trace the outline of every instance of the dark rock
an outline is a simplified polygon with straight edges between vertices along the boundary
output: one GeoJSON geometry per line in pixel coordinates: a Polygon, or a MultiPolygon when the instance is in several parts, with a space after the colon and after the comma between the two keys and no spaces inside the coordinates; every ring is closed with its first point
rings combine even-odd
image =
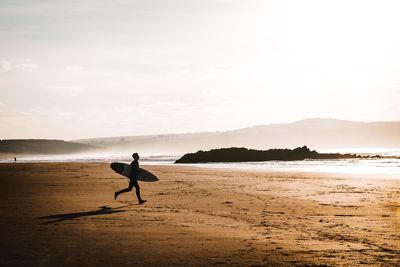
{"type": "Polygon", "coordinates": [[[319,153],[314,150],[312,151],[306,146],[293,149],[280,149],[258,150],[243,148],[239,148],[235,147],[229,148],[214,149],[209,151],[203,151],[201,150],[195,153],[190,153],[186,154],[176,161],[175,163],[199,163],[222,162],[246,162],[267,161],[271,161],[275,160],[280,161],[291,161],[309,159],[339,159],[360,158],[360,156],[353,154],[325,153],[319,153]]]}

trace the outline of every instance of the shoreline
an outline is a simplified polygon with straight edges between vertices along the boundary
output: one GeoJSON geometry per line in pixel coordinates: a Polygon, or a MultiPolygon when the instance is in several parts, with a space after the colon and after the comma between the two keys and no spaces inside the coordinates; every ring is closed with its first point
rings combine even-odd
{"type": "MultiPolygon", "coordinates": [[[[378,179],[393,180],[400,180],[400,165],[394,168],[397,172],[393,173],[381,172],[371,173],[367,170],[359,171],[355,171],[351,168],[355,166],[345,166],[349,169],[336,171],[330,170],[313,170],[298,168],[300,169],[293,169],[290,167],[286,168],[282,167],[277,168],[264,165],[254,165],[254,162],[232,163],[204,163],[192,164],[180,163],[152,161],[141,160],[140,165],[146,167],[163,166],[189,168],[195,168],[213,171],[213,170],[218,171],[251,172],[270,173],[280,173],[291,174],[300,173],[306,175],[334,175],[349,178],[378,179]]],[[[0,160],[0,165],[7,164],[109,164],[117,161],[113,160],[98,160],[94,159],[89,161],[86,160],[57,161],[22,161],[12,162],[11,160],[6,162],[0,160]]],[[[374,171],[380,170],[380,167],[372,167],[368,167],[374,171]]],[[[128,163],[131,161],[129,160],[121,160],[118,162],[128,163]]],[[[331,169],[334,169],[334,166],[330,166],[331,169]]],[[[260,164],[265,162],[256,162],[260,164]]]]}

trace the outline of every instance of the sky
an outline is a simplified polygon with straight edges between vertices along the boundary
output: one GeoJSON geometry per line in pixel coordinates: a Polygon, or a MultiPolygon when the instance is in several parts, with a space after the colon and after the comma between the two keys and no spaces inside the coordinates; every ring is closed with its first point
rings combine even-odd
{"type": "Polygon", "coordinates": [[[1,0],[0,6],[0,139],[33,138],[45,138],[69,140],[94,137],[180,133],[206,131],[220,131],[271,123],[284,123],[309,118],[332,118],[362,121],[400,121],[400,15],[400,2],[380,0],[291,1],[245,0],[179,0],[113,1],[1,0]]]}

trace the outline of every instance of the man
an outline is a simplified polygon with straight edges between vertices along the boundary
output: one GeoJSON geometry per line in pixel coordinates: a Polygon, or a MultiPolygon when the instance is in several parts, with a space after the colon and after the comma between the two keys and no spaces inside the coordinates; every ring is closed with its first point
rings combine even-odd
{"type": "Polygon", "coordinates": [[[132,156],[134,160],[130,163],[131,168],[129,187],[116,192],[115,193],[114,198],[117,199],[118,195],[122,194],[123,193],[132,191],[132,188],[135,187],[136,189],[136,194],[139,204],[142,204],[146,202],[146,200],[142,200],[140,194],[140,189],[137,178],[137,174],[139,169],[139,164],[138,159],[139,161],[139,157],[138,153],[133,153],[132,156]]]}

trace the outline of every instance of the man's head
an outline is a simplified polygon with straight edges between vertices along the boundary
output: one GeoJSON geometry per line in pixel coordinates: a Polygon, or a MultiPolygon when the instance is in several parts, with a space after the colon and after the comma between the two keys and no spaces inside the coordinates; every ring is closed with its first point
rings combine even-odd
{"type": "Polygon", "coordinates": [[[139,160],[139,154],[135,152],[135,153],[132,154],[132,156],[135,160],[139,160]]]}

